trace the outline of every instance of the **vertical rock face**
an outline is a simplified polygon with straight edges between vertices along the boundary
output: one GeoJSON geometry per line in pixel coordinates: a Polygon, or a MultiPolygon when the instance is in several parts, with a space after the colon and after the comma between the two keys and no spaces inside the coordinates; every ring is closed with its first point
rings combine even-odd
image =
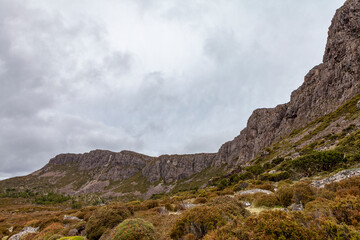
{"type": "Polygon", "coordinates": [[[217,159],[214,163],[215,167],[223,164],[234,165],[244,163],[252,159],[266,147],[281,137],[334,110],[360,92],[359,86],[360,82],[360,0],[348,0],[336,13],[329,28],[327,45],[323,59],[323,63],[313,68],[305,77],[304,83],[296,90],[292,93],[290,102],[270,109],[259,109],[255,110],[249,119],[246,128],[233,140],[223,144],[218,153],[217,159]]]}

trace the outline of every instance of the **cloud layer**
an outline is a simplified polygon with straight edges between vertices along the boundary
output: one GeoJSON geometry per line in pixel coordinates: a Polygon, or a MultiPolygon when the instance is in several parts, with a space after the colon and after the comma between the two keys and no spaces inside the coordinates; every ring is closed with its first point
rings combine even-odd
{"type": "Polygon", "coordinates": [[[246,124],[247,119],[254,109],[260,107],[271,107],[289,100],[290,93],[303,82],[303,77],[311,67],[321,62],[328,27],[335,10],[342,5],[343,0],[293,1],[276,0],[272,1],[216,1],[194,0],[174,1],[115,0],[97,1],[93,0],[61,1],[31,0],[25,2],[18,0],[0,0],[0,179],[29,173],[41,167],[52,157],[60,153],[89,151],[93,149],[106,149],[117,151],[128,149],[152,155],[173,153],[216,152],[222,143],[235,137],[246,124]]]}

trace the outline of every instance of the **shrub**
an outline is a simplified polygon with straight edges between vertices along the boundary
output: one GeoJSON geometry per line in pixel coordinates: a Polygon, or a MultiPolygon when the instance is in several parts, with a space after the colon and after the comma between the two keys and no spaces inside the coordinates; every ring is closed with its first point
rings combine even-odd
{"type": "Polygon", "coordinates": [[[293,197],[293,188],[289,185],[281,185],[277,190],[275,194],[279,200],[280,204],[285,207],[287,207],[291,205],[293,197]]]}
{"type": "Polygon", "coordinates": [[[248,215],[249,214],[242,203],[238,199],[228,196],[220,196],[209,201],[208,206],[210,206],[220,210],[222,214],[223,217],[227,219],[233,219],[236,217],[240,216],[244,217],[248,215]]]}
{"type": "Polygon", "coordinates": [[[279,205],[280,204],[279,201],[275,195],[276,194],[267,194],[263,193],[265,194],[257,194],[253,202],[253,204],[257,207],[262,207],[260,206],[267,207],[274,207],[279,205]]]}
{"type": "Polygon", "coordinates": [[[331,206],[332,213],[337,220],[341,223],[344,223],[348,225],[360,226],[360,197],[348,196],[345,198],[341,199],[337,199],[335,203],[331,206]]]}
{"type": "Polygon", "coordinates": [[[334,151],[324,151],[322,152],[315,152],[311,154],[294,159],[291,163],[292,167],[297,171],[305,175],[306,176],[311,176],[322,171],[330,171],[332,170],[341,163],[345,162],[344,154],[334,151]]]}
{"type": "Polygon", "coordinates": [[[257,165],[249,166],[245,168],[246,170],[247,171],[251,173],[256,176],[257,176],[264,172],[265,169],[260,165],[258,163],[257,165]]]}
{"type": "Polygon", "coordinates": [[[295,184],[293,188],[293,189],[294,192],[292,201],[298,203],[302,202],[305,206],[306,203],[315,199],[315,192],[314,188],[309,185],[308,183],[303,182],[299,182],[295,184]]]}
{"type": "Polygon", "coordinates": [[[249,185],[248,183],[244,181],[240,181],[234,188],[234,191],[240,191],[246,189],[249,185]]]}
{"type": "Polygon", "coordinates": [[[68,196],[66,196],[59,194],[51,192],[46,195],[40,196],[35,198],[35,200],[34,200],[36,204],[43,204],[43,205],[47,204],[51,204],[62,203],[69,200],[71,198],[68,196]]]}
{"type": "Polygon", "coordinates": [[[290,239],[310,239],[313,233],[303,225],[298,223],[295,218],[283,211],[263,211],[257,216],[251,216],[245,220],[240,229],[237,230],[237,235],[238,239],[290,239]]]}
{"type": "Polygon", "coordinates": [[[136,218],[138,219],[129,219],[125,220],[116,227],[115,230],[113,240],[153,240],[157,239],[155,235],[154,228],[152,224],[142,219],[136,218]]]}
{"type": "Polygon", "coordinates": [[[262,174],[260,177],[261,180],[267,180],[271,181],[276,182],[283,180],[288,179],[290,176],[289,172],[285,171],[278,171],[280,172],[271,173],[273,174],[268,173],[262,174]]]}
{"type": "Polygon", "coordinates": [[[253,174],[250,172],[246,171],[246,172],[239,174],[239,179],[241,180],[245,180],[252,179],[253,178],[253,174]]]}
{"type": "Polygon", "coordinates": [[[176,239],[180,239],[187,234],[191,233],[196,236],[196,240],[202,238],[207,232],[225,224],[225,222],[222,217],[220,210],[214,207],[204,206],[199,206],[201,207],[196,207],[188,210],[177,220],[170,233],[171,238],[176,239]]]}
{"type": "Polygon", "coordinates": [[[144,209],[149,209],[154,208],[159,206],[159,202],[156,200],[147,200],[143,202],[144,207],[146,208],[144,209]]]}
{"type": "Polygon", "coordinates": [[[89,240],[95,240],[99,239],[106,230],[111,229],[128,217],[132,214],[128,207],[122,204],[118,203],[116,204],[112,204],[108,206],[98,208],[92,215],[89,220],[86,226],[87,236],[89,240]]]}
{"type": "Polygon", "coordinates": [[[194,204],[203,204],[207,202],[207,199],[203,197],[199,197],[194,200],[194,204]]]}

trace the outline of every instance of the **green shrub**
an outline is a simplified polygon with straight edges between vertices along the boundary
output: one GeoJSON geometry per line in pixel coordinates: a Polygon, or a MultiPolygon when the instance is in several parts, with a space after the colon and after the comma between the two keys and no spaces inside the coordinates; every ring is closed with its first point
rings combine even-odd
{"type": "Polygon", "coordinates": [[[247,171],[251,173],[256,176],[257,176],[264,172],[265,169],[260,165],[258,163],[257,165],[249,166],[245,168],[246,170],[247,171]]]}
{"type": "Polygon", "coordinates": [[[38,204],[51,204],[62,203],[67,201],[71,198],[68,196],[64,196],[64,195],[51,192],[46,195],[43,195],[35,198],[35,203],[38,204]]]}
{"type": "Polygon", "coordinates": [[[257,207],[273,207],[278,206],[280,205],[279,201],[275,195],[276,194],[268,194],[262,193],[264,194],[256,194],[255,198],[253,202],[253,204],[257,207]]]}
{"type": "Polygon", "coordinates": [[[152,224],[151,223],[144,220],[137,218],[139,219],[129,219],[125,220],[121,223],[115,228],[113,240],[153,240],[157,239],[155,235],[154,228],[152,224]]]}
{"type": "Polygon", "coordinates": [[[273,174],[268,173],[262,174],[260,177],[261,180],[267,180],[271,181],[276,182],[283,180],[288,179],[290,176],[289,172],[285,171],[278,171],[280,172],[271,173],[273,174]]]}
{"type": "Polygon", "coordinates": [[[123,204],[118,203],[112,204],[107,206],[98,208],[92,215],[87,223],[86,227],[87,237],[90,240],[96,240],[100,238],[103,233],[107,230],[111,229],[120,223],[125,219],[129,217],[132,213],[128,207],[123,204]]]}
{"type": "Polygon", "coordinates": [[[294,170],[307,176],[311,176],[322,171],[330,171],[340,164],[346,162],[346,160],[343,153],[341,153],[334,151],[325,151],[321,152],[315,152],[311,154],[305,156],[299,157],[291,161],[291,165],[294,170]]]}
{"type": "Polygon", "coordinates": [[[252,179],[253,178],[253,174],[250,172],[246,171],[246,172],[239,174],[239,179],[241,180],[245,180],[252,179]]]}

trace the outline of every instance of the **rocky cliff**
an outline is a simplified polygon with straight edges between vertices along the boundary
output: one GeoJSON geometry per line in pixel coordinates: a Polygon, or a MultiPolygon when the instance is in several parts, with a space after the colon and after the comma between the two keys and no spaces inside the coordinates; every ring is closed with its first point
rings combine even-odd
{"type": "Polygon", "coordinates": [[[272,143],[294,130],[302,127],[312,121],[333,111],[360,92],[360,7],[360,0],[348,0],[336,13],[332,21],[328,34],[328,39],[323,59],[323,63],[313,68],[305,77],[304,83],[296,90],[292,92],[290,102],[270,109],[259,109],[255,110],[249,119],[246,127],[234,140],[224,143],[219,151],[214,165],[217,166],[224,164],[231,166],[245,163],[252,159],[260,153],[272,143]]]}

